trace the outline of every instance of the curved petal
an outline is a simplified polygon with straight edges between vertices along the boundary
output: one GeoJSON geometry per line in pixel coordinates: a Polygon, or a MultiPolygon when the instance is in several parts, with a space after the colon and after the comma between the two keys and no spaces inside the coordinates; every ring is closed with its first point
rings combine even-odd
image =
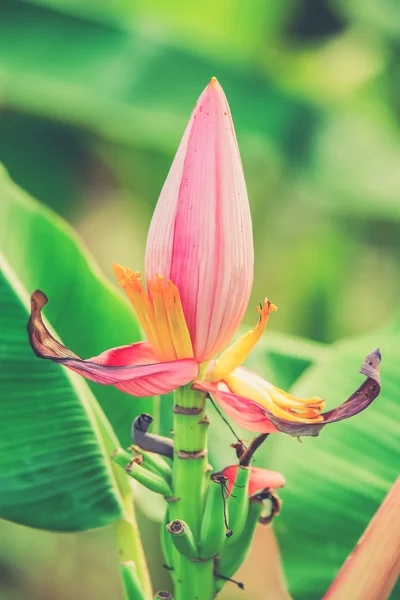
{"type": "Polygon", "coordinates": [[[59,363],[87,378],[103,385],[114,385],[123,392],[137,396],[144,396],[167,393],[194,380],[198,374],[199,368],[197,362],[193,359],[185,359],[169,362],[157,362],[149,344],[141,343],[110,349],[91,359],[84,360],[68,349],[55,339],[46,328],[41,317],[41,310],[47,302],[47,298],[41,291],[37,291],[32,295],[31,304],[31,315],[28,325],[29,338],[32,347],[37,356],[59,363]]]}
{"type": "Polygon", "coordinates": [[[146,249],[146,279],[151,279],[158,273],[173,281],[179,290],[183,308],[193,345],[194,355],[199,362],[205,361],[220,352],[231,339],[239,324],[246,308],[251,292],[254,258],[251,219],[245,181],[238,147],[229,107],[223,90],[214,77],[200,97],[194,109],[158,201],[149,230],[146,249]]]}
{"type": "MultiPolygon", "coordinates": [[[[338,407],[325,413],[319,414],[313,423],[311,418],[289,420],[275,415],[258,402],[248,397],[233,393],[225,382],[212,383],[205,381],[196,381],[192,387],[209,393],[227,414],[239,425],[251,431],[256,431],[260,433],[271,433],[279,431],[295,436],[317,436],[322,428],[327,424],[349,418],[366,409],[380,393],[380,368],[381,356],[378,348],[367,356],[362,365],[360,371],[367,378],[359,388],[343,403],[338,407]]],[[[261,392],[260,377],[250,371],[242,369],[236,371],[246,371],[246,379],[245,383],[249,384],[254,379],[254,389],[261,392]]],[[[290,396],[281,390],[275,388],[280,397],[283,404],[286,399],[291,402],[296,401],[300,411],[301,403],[313,400],[317,406],[317,398],[303,401],[290,396]]],[[[270,392],[271,383],[262,380],[270,392]]],[[[313,410],[312,406],[308,410],[313,410]]]]}
{"type": "Polygon", "coordinates": [[[293,421],[299,423],[311,423],[322,422],[323,418],[320,414],[325,402],[319,397],[302,398],[296,397],[278,388],[255,373],[243,367],[239,367],[224,379],[225,383],[232,392],[248,397],[259,404],[269,413],[286,421],[293,421]]]}
{"type": "Polygon", "coordinates": [[[116,366],[132,366],[143,365],[158,362],[150,344],[147,342],[139,342],[133,344],[109,349],[94,357],[87,359],[89,362],[93,362],[99,365],[116,366]]]}
{"type": "Polygon", "coordinates": [[[240,426],[248,430],[263,433],[272,433],[280,431],[271,421],[265,410],[261,405],[247,397],[235,394],[228,389],[226,385],[221,382],[217,383],[213,383],[205,381],[196,381],[192,387],[195,389],[201,390],[211,395],[212,397],[224,411],[229,416],[240,426]]]}
{"type": "MultiPolygon", "coordinates": [[[[281,473],[257,467],[251,467],[248,492],[250,497],[267,489],[278,489],[284,486],[286,482],[285,478],[281,473]]],[[[235,483],[238,465],[234,465],[225,468],[222,473],[228,480],[227,484],[229,495],[235,483]]]]}
{"type": "Polygon", "coordinates": [[[210,363],[210,371],[206,378],[212,381],[218,381],[227,377],[244,362],[254,347],[264,331],[267,324],[270,312],[277,310],[277,307],[265,297],[264,303],[257,306],[259,317],[257,325],[252,329],[241,336],[227,348],[223,352],[216,360],[210,363]]]}

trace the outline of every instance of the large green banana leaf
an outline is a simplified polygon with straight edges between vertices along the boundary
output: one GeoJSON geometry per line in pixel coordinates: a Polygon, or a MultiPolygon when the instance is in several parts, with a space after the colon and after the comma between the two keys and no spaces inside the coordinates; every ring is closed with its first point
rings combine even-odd
{"type": "MultiPolygon", "coordinates": [[[[108,348],[131,343],[141,338],[132,308],[119,293],[102,276],[94,262],[73,230],[57,215],[34,200],[14,184],[2,169],[0,173],[0,249],[28,293],[40,288],[50,298],[45,313],[65,345],[84,358],[96,355],[108,348]]],[[[126,445],[130,442],[130,430],[133,417],[142,412],[152,412],[153,398],[133,398],[110,386],[106,387],[90,383],[98,400],[122,443],[126,445]]]]}
{"type": "Polygon", "coordinates": [[[92,406],[96,402],[85,382],[75,375],[48,361],[39,361],[31,350],[26,333],[26,324],[29,313],[29,296],[20,281],[0,254],[0,509],[0,517],[12,521],[33,527],[51,530],[70,531],[89,529],[105,525],[119,518],[122,512],[122,504],[92,406]]]}

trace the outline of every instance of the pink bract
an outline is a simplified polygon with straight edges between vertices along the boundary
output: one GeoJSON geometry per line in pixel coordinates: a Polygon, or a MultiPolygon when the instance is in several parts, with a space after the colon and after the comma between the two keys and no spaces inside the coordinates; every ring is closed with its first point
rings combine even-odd
{"type": "Polygon", "coordinates": [[[224,348],[235,333],[247,306],[252,286],[254,257],[251,218],[243,170],[233,124],[227,100],[219,83],[213,78],[197,102],[158,201],[149,230],[146,251],[146,278],[151,278],[157,273],[171,279],[179,290],[183,308],[193,345],[195,358],[200,362],[207,360],[224,348]]]}

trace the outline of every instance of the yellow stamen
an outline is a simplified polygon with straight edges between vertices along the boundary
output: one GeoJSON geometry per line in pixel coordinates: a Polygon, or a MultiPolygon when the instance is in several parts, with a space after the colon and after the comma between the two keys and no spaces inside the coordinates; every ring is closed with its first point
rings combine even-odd
{"type": "Polygon", "coordinates": [[[148,294],[143,287],[139,272],[133,273],[129,269],[113,264],[114,271],[121,287],[126,291],[148,340],[157,358],[162,361],[170,361],[180,358],[193,358],[193,349],[178,290],[170,280],[165,281],[164,277],[156,274],[156,279],[147,281],[148,294]]]}
{"type": "Polygon", "coordinates": [[[149,299],[142,286],[139,272],[133,273],[130,269],[121,267],[120,265],[113,265],[114,271],[121,287],[125,290],[132,304],[138,318],[147,338],[151,345],[157,357],[162,356],[162,347],[155,321],[154,313],[154,309],[149,299]]]}
{"type": "Polygon", "coordinates": [[[165,287],[164,278],[156,274],[156,280],[147,280],[147,288],[153,303],[155,320],[157,328],[162,345],[164,359],[169,361],[176,360],[177,356],[171,334],[164,300],[165,298],[165,287]]]}
{"type": "Polygon", "coordinates": [[[315,397],[307,399],[301,399],[293,396],[274,386],[256,375],[242,369],[237,372],[232,374],[225,379],[226,383],[233,392],[250,398],[266,408],[270,412],[276,416],[285,420],[301,423],[309,423],[322,422],[323,418],[320,413],[324,406],[324,400],[315,397]]]}
{"type": "Polygon", "coordinates": [[[296,398],[288,393],[272,385],[271,383],[264,381],[265,388],[268,388],[273,395],[276,403],[283,408],[287,408],[291,410],[296,410],[300,412],[306,410],[312,409],[317,411],[318,413],[324,408],[325,402],[321,398],[317,397],[306,399],[296,398]]]}
{"type": "Polygon", "coordinates": [[[167,280],[166,285],[165,302],[167,315],[171,334],[173,342],[178,359],[193,357],[193,350],[190,335],[187,326],[178,290],[171,280],[167,280]]]}
{"type": "Polygon", "coordinates": [[[257,307],[260,316],[256,327],[243,335],[224,351],[218,359],[213,364],[212,372],[206,376],[209,381],[218,381],[225,378],[235,369],[241,365],[250,353],[261,336],[267,324],[269,315],[271,311],[276,311],[277,307],[266,298],[262,307],[261,302],[257,307]]]}

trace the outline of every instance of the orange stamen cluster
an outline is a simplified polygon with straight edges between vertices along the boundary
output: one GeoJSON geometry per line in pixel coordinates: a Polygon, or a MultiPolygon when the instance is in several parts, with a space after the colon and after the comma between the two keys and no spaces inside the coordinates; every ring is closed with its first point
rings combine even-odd
{"type": "Polygon", "coordinates": [[[191,339],[187,326],[178,290],[171,280],[166,280],[161,275],[156,275],[154,280],[147,280],[147,293],[143,287],[140,272],[134,272],[119,265],[114,265],[114,271],[121,287],[126,291],[146,336],[158,360],[165,361],[172,361],[178,359],[194,357],[191,339]]]}
{"type": "Polygon", "coordinates": [[[273,404],[270,411],[277,416],[287,420],[304,423],[322,422],[323,418],[320,414],[324,407],[325,401],[318,397],[314,397],[306,399],[297,398],[280,389],[275,387],[270,384],[271,388],[270,398],[273,404]]]}

